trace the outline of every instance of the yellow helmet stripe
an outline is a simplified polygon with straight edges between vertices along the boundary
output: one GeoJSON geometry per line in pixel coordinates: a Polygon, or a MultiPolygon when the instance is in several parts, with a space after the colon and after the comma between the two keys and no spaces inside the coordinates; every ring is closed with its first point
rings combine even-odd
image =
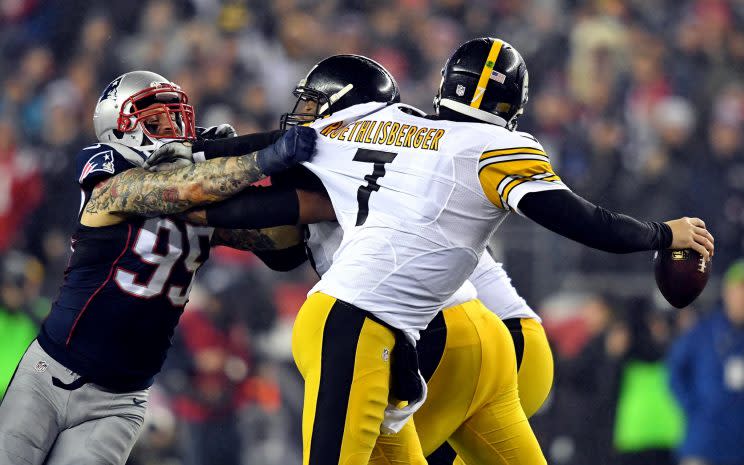
{"type": "Polygon", "coordinates": [[[495,39],[487,57],[471,102],[470,106],[474,108],[479,109],[490,77],[499,54],[503,44],[502,40],[495,39]]]}

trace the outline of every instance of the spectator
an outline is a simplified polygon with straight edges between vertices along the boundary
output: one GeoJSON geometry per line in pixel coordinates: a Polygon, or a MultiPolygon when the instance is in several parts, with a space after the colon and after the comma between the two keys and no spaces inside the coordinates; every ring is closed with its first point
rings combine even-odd
{"type": "Polygon", "coordinates": [[[744,89],[739,85],[731,85],[724,89],[714,103],[713,116],[707,129],[707,149],[693,160],[693,168],[698,181],[691,189],[691,198],[694,214],[704,215],[710,229],[715,232],[717,244],[716,263],[722,271],[736,259],[744,254],[744,165],[744,139],[742,133],[744,118],[744,89]],[[721,206],[711,209],[711,205],[721,206]]]}
{"type": "Polygon", "coordinates": [[[683,427],[682,415],[668,387],[668,374],[663,360],[670,340],[670,326],[664,314],[651,310],[646,299],[633,299],[624,305],[629,309],[628,327],[631,337],[627,352],[621,365],[615,412],[615,419],[613,445],[617,455],[615,463],[619,465],[674,465],[673,449],[681,439],[683,427]]]}
{"type": "Polygon", "coordinates": [[[236,410],[248,401],[249,373],[251,366],[249,341],[244,327],[236,323],[217,297],[203,288],[196,286],[192,291],[192,309],[182,317],[179,327],[179,336],[166,369],[166,380],[178,379],[182,384],[176,388],[173,403],[175,412],[183,425],[182,455],[186,465],[197,465],[209,463],[236,465],[240,464],[240,442],[237,424],[236,410]]]}
{"type": "Polygon", "coordinates": [[[606,297],[595,296],[587,300],[581,307],[581,316],[590,339],[575,358],[567,359],[559,359],[556,364],[555,402],[554,417],[565,417],[559,436],[566,435],[574,440],[573,453],[571,459],[557,462],[579,465],[610,465],[612,458],[612,434],[614,415],[614,408],[621,363],[629,347],[630,335],[624,322],[617,316],[619,308],[606,297]]]}
{"type": "Polygon", "coordinates": [[[42,193],[42,183],[35,159],[31,153],[21,147],[17,140],[16,129],[10,120],[0,120],[0,252],[7,250],[11,245],[23,243],[23,238],[19,237],[25,222],[28,216],[38,204],[42,193]]]}
{"type": "Polygon", "coordinates": [[[687,417],[687,425],[685,437],[678,450],[682,465],[735,465],[744,463],[744,449],[742,443],[744,434],[744,260],[739,260],[728,269],[724,277],[723,290],[723,306],[698,322],[692,329],[677,340],[668,357],[671,387],[687,417]]]}
{"type": "Polygon", "coordinates": [[[4,396],[6,388],[10,381],[18,362],[34,338],[38,330],[38,323],[42,316],[41,311],[48,302],[40,302],[38,293],[43,273],[43,268],[37,260],[16,251],[7,254],[0,270],[0,338],[3,348],[0,352],[0,399],[4,396]]]}

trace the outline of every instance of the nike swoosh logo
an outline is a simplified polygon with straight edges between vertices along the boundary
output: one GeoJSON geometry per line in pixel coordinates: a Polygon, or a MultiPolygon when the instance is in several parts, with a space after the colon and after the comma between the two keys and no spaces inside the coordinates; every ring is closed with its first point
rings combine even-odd
{"type": "Polygon", "coordinates": [[[101,146],[101,144],[99,142],[98,144],[92,145],[84,148],[84,150],[90,149],[94,149],[102,147],[101,146]]]}
{"type": "Polygon", "coordinates": [[[133,401],[134,405],[139,406],[147,402],[145,401],[147,400],[141,400],[134,398],[133,397],[133,401]]]}

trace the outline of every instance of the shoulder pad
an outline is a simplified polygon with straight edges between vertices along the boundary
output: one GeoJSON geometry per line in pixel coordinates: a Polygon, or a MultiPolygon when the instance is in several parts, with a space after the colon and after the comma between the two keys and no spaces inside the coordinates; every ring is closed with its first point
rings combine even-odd
{"type": "Polygon", "coordinates": [[[485,150],[492,151],[496,150],[501,151],[521,149],[531,149],[544,152],[544,148],[535,137],[528,133],[516,131],[509,131],[500,127],[495,137],[491,137],[489,143],[486,145],[485,150]]]}
{"type": "Polygon", "coordinates": [[[531,140],[535,142],[538,142],[536,137],[535,137],[529,133],[520,131],[514,131],[514,133],[520,136],[531,140]]]}
{"type": "Polygon", "coordinates": [[[96,184],[105,179],[127,170],[136,166],[141,166],[144,160],[143,155],[139,155],[140,152],[134,150],[121,144],[109,143],[99,143],[83,148],[76,157],[76,174],[78,183],[85,189],[92,189],[96,184]]]}

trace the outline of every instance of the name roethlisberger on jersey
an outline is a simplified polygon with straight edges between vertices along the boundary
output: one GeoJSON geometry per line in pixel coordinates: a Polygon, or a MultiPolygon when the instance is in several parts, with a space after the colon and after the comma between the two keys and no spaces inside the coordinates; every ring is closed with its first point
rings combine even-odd
{"type": "Polygon", "coordinates": [[[321,135],[334,140],[411,148],[438,151],[440,139],[445,135],[446,130],[439,128],[420,127],[415,125],[403,124],[398,122],[382,120],[358,120],[344,126],[343,120],[328,125],[320,131],[321,135]]]}

